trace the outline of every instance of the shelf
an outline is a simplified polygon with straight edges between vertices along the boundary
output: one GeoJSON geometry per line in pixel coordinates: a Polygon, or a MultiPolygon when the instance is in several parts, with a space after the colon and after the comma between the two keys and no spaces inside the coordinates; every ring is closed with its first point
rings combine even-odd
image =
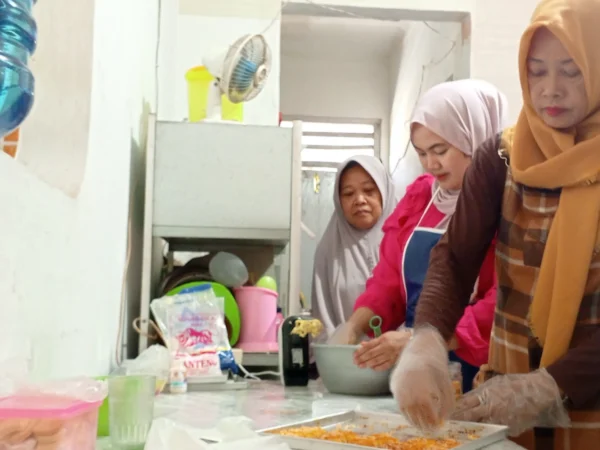
{"type": "Polygon", "coordinates": [[[187,249],[194,245],[200,247],[205,245],[220,244],[249,245],[253,246],[258,245],[268,245],[283,246],[290,240],[290,229],[246,228],[227,228],[205,227],[171,226],[159,226],[155,225],[153,228],[153,236],[162,238],[166,240],[173,246],[185,247],[187,249]]]}
{"type": "MultiPolygon", "coordinates": [[[[293,128],[203,122],[197,123],[157,121],[152,114],[148,124],[148,139],[146,153],[146,178],[140,310],[141,330],[138,346],[140,353],[148,346],[147,332],[150,314],[150,303],[163,277],[164,241],[168,243],[170,253],[176,251],[199,252],[230,251],[247,260],[246,264],[253,274],[268,274],[277,279],[279,287],[279,301],[286,316],[297,313],[300,288],[301,190],[302,125],[296,121],[293,128]]],[[[244,362],[250,366],[265,367],[278,367],[278,353],[244,354],[244,362]]]]}
{"type": "Polygon", "coordinates": [[[210,123],[189,123],[157,122],[153,170],[152,221],[155,236],[224,238],[245,239],[270,239],[273,232],[278,240],[283,238],[280,230],[287,230],[285,238],[289,239],[291,226],[293,155],[293,137],[291,129],[275,127],[210,123]],[[240,229],[231,236],[223,235],[223,230],[240,229]],[[256,230],[254,237],[251,230],[256,230]]]}
{"type": "Polygon", "coordinates": [[[248,353],[244,352],[242,357],[243,365],[249,367],[279,367],[279,358],[278,353],[248,353]]]}

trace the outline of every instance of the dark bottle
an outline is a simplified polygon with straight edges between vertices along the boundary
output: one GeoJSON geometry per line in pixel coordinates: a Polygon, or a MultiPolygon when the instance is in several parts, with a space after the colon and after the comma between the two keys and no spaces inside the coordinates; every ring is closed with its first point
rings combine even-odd
{"type": "Polygon", "coordinates": [[[28,66],[29,57],[36,49],[37,27],[32,15],[32,7],[36,0],[0,0],[0,137],[5,135],[19,126],[29,113],[33,104],[34,94],[34,78],[28,66]]]}
{"type": "Polygon", "coordinates": [[[302,337],[296,334],[291,334],[296,324],[296,320],[314,320],[308,313],[302,313],[299,315],[291,316],[285,319],[282,324],[279,331],[279,364],[282,384],[285,386],[307,386],[309,381],[310,343],[310,335],[302,337]]]}

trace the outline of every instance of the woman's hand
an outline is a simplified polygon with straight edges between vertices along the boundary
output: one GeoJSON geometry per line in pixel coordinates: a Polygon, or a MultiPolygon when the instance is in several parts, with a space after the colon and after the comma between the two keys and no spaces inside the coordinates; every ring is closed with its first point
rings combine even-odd
{"type": "Polygon", "coordinates": [[[331,345],[356,345],[359,341],[363,334],[356,328],[352,322],[346,322],[338,327],[333,334],[329,339],[327,343],[331,345]]]}
{"type": "Polygon", "coordinates": [[[412,334],[409,330],[404,331],[390,331],[377,338],[361,343],[360,347],[354,354],[354,362],[358,367],[365,368],[370,368],[374,370],[381,371],[389,370],[393,367],[402,351],[410,339],[412,334]]]}
{"type": "Polygon", "coordinates": [[[534,427],[569,427],[569,417],[563,402],[560,390],[553,378],[544,368],[528,374],[509,375],[497,376],[484,383],[478,388],[465,395],[458,403],[452,419],[464,421],[489,423],[508,426],[510,436],[517,436],[534,427]]]}
{"type": "Polygon", "coordinates": [[[416,329],[413,337],[406,346],[399,359],[390,379],[390,388],[401,412],[413,426],[427,432],[433,431],[441,426],[454,409],[455,391],[450,380],[448,353],[448,345],[436,329],[429,327],[416,329]]]}
{"type": "Polygon", "coordinates": [[[369,330],[369,320],[376,314],[370,309],[365,307],[361,307],[354,311],[348,320],[337,328],[329,339],[327,343],[331,345],[356,345],[365,335],[365,330],[369,330]]]}

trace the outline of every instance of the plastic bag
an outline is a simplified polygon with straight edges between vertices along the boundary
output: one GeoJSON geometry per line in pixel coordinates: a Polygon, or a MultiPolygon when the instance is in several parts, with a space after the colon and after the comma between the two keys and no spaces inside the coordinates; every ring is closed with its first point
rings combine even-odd
{"type": "Polygon", "coordinates": [[[166,417],[156,418],[153,423],[145,445],[145,450],[236,450],[240,449],[249,450],[290,450],[289,446],[278,436],[260,436],[253,428],[253,422],[245,417],[232,417],[223,419],[212,429],[198,429],[178,423],[166,417]],[[201,439],[217,442],[208,444],[201,439]]]}
{"type": "MultiPolygon", "coordinates": [[[[218,351],[220,366],[222,371],[230,370],[234,375],[239,373],[239,368],[234,358],[233,352],[231,350],[231,346],[229,343],[229,338],[226,325],[225,326],[225,333],[227,345],[227,349],[221,350],[218,351]]],[[[179,294],[193,293],[196,292],[201,291],[206,289],[206,286],[200,285],[191,287],[181,290],[179,294]]],[[[217,297],[221,303],[221,315],[224,319],[224,298],[217,297]]]]}
{"type": "Polygon", "coordinates": [[[216,296],[209,285],[197,291],[159,298],[152,301],[151,308],[159,326],[167,341],[167,346],[175,360],[183,360],[188,377],[220,376],[222,370],[237,370],[229,342],[224,317],[224,300],[216,296]]]}
{"type": "Polygon", "coordinates": [[[124,362],[122,366],[115,374],[132,375],[148,375],[155,376],[157,380],[156,394],[161,393],[168,380],[171,367],[171,355],[168,349],[161,345],[156,344],[149,347],[140,354],[136,359],[124,362]]]}
{"type": "Polygon", "coordinates": [[[108,387],[107,382],[84,377],[79,377],[75,378],[63,379],[22,385],[15,394],[19,395],[24,394],[44,394],[65,397],[79,400],[88,403],[94,403],[101,402],[108,396],[108,387]]]}
{"type": "Polygon", "coordinates": [[[136,359],[125,362],[125,366],[129,375],[154,375],[158,377],[160,375],[168,375],[171,365],[171,357],[168,349],[161,345],[156,344],[149,347],[140,354],[136,359]]]}
{"type": "Polygon", "coordinates": [[[13,397],[27,395],[46,395],[59,396],[90,403],[102,402],[108,394],[108,388],[106,382],[84,377],[78,377],[63,379],[40,381],[34,381],[29,376],[29,363],[26,359],[20,358],[11,358],[0,362],[0,398],[5,400],[9,397],[13,397]]]}

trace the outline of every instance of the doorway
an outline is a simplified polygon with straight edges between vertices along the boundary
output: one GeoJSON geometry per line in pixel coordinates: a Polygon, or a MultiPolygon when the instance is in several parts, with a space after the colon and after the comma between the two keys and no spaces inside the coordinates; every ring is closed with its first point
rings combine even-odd
{"type": "Polygon", "coordinates": [[[314,3],[291,2],[284,8],[281,24],[281,110],[285,120],[301,119],[307,124],[303,139],[302,221],[317,235],[314,240],[302,234],[301,289],[310,305],[314,252],[333,211],[334,180],[337,164],[353,154],[372,154],[380,158],[393,176],[400,194],[422,171],[414,152],[409,151],[408,121],[418,97],[431,86],[450,79],[468,78],[469,74],[470,41],[465,34],[465,23],[470,23],[470,18],[464,14],[436,12],[429,17],[421,15],[419,20],[407,10],[331,7],[314,3]],[[308,129],[315,124],[346,124],[348,128],[331,132],[328,140],[323,135],[319,143],[308,129]],[[369,142],[351,138],[353,132],[365,139],[370,138],[356,131],[362,126],[370,124],[374,131],[369,142]]]}

